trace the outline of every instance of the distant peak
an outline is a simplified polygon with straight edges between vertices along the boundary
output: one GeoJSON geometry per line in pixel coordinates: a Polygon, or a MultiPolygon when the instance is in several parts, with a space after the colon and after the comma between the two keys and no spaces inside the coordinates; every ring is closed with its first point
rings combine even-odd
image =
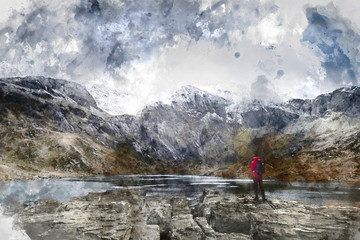
{"type": "Polygon", "coordinates": [[[207,98],[211,98],[211,99],[215,98],[222,99],[225,101],[226,99],[220,96],[201,89],[193,86],[191,85],[186,85],[179,88],[172,96],[173,100],[174,98],[177,99],[188,99],[189,97],[193,98],[195,96],[203,97],[207,98]]]}
{"type": "Polygon", "coordinates": [[[206,92],[194,86],[190,85],[183,85],[185,86],[181,86],[180,89],[177,90],[176,93],[182,93],[184,92],[189,93],[198,92],[202,92],[206,93],[206,92]]]}

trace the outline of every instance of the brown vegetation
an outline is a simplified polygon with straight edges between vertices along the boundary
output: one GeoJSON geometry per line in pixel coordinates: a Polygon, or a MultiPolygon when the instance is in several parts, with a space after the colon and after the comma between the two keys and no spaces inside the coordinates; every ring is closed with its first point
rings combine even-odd
{"type": "MultiPolygon", "coordinates": [[[[241,157],[238,163],[229,166],[228,168],[221,172],[221,176],[227,178],[240,178],[249,177],[249,170],[252,156],[259,156],[265,160],[266,173],[263,177],[287,182],[296,181],[325,182],[330,181],[360,181],[360,157],[357,152],[358,148],[354,149],[354,144],[350,144],[351,149],[344,149],[340,150],[335,148],[328,149],[321,151],[311,151],[311,141],[305,144],[299,139],[294,136],[274,133],[275,134],[268,135],[261,137],[254,137],[248,142],[246,147],[244,147],[244,141],[240,146],[238,150],[241,157]],[[296,143],[301,144],[301,148],[294,152],[289,151],[296,143]],[[246,154],[242,156],[244,149],[246,149],[246,154]]],[[[247,138],[252,138],[248,133],[247,138]]]]}

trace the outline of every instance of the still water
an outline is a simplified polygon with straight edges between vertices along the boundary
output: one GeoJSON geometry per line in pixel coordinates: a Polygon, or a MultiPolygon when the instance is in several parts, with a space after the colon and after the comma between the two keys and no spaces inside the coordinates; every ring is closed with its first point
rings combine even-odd
{"type": "MultiPolygon", "coordinates": [[[[62,201],[68,201],[71,197],[78,196],[83,196],[91,192],[104,192],[110,190],[122,189],[126,188],[131,189],[136,189],[145,191],[147,196],[176,195],[184,195],[189,198],[196,198],[202,195],[204,189],[220,189],[237,194],[248,193],[252,193],[252,181],[247,179],[225,179],[217,177],[182,175],[121,175],[122,176],[54,179],[43,179],[27,181],[21,180],[4,182],[0,182],[0,204],[4,206],[13,204],[42,199],[52,199],[62,201]]],[[[265,181],[264,184],[265,191],[267,196],[289,200],[298,200],[319,205],[327,203],[341,203],[350,204],[360,202],[360,184],[332,183],[323,183],[319,184],[315,183],[296,182],[291,184],[275,181],[265,181]]]]}

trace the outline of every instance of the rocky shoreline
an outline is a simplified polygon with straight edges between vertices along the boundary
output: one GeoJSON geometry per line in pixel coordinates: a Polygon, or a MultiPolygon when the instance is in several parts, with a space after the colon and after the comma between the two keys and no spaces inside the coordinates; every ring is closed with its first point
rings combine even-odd
{"type": "Polygon", "coordinates": [[[16,226],[24,229],[30,238],[34,240],[41,239],[84,239],[120,239],[124,240],[135,239],[226,239],[360,239],[360,208],[345,206],[317,206],[295,201],[288,201],[277,199],[269,199],[265,202],[253,202],[250,195],[236,195],[216,190],[206,190],[199,199],[188,199],[183,196],[168,195],[164,196],[146,196],[145,192],[135,190],[123,189],[101,193],[90,193],[86,196],[73,198],[68,202],[62,202],[51,200],[42,200],[35,202],[30,202],[7,210],[7,214],[14,214],[16,226]]]}

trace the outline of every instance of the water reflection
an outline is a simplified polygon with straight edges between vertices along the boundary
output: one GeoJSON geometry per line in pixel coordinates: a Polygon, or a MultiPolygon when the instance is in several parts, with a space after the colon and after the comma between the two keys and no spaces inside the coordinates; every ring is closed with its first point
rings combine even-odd
{"type": "Polygon", "coordinates": [[[5,182],[0,182],[0,204],[8,205],[43,199],[50,199],[62,201],[68,201],[71,197],[78,196],[83,196],[91,192],[103,192],[112,188],[112,184],[107,182],[98,181],[98,182],[83,180],[85,181],[72,181],[57,179],[42,179],[38,180],[17,180],[5,182]]]}
{"type": "MultiPolygon", "coordinates": [[[[189,198],[196,198],[202,195],[204,189],[220,189],[237,194],[248,193],[252,193],[252,181],[248,179],[225,179],[216,177],[181,175],[123,175],[121,176],[107,177],[99,176],[83,178],[49,179],[44,179],[28,181],[19,181],[0,182],[0,204],[6,205],[42,199],[52,199],[62,201],[68,201],[71,197],[78,196],[83,196],[91,192],[103,192],[109,190],[123,189],[124,188],[141,190],[145,191],[148,196],[159,196],[172,194],[179,195],[183,195],[189,198]]],[[[360,184],[330,183],[325,183],[321,184],[311,183],[297,182],[289,184],[275,181],[264,181],[265,192],[268,196],[290,200],[298,200],[308,202],[314,204],[322,204],[332,202],[338,203],[339,202],[349,203],[360,202],[360,184]]]]}

